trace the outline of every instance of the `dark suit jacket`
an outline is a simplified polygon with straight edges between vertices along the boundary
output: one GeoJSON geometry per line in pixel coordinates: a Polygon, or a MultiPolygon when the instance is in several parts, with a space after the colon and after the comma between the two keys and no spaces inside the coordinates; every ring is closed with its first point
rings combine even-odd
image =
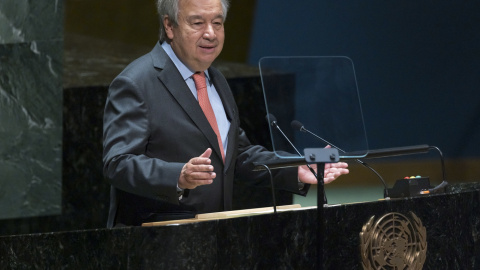
{"type": "MultiPolygon", "coordinates": [[[[262,147],[252,146],[241,127],[237,107],[230,89],[224,76],[213,67],[209,68],[210,77],[221,98],[227,116],[231,124],[228,134],[228,145],[224,165],[215,134],[210,126],[199,105],[175,66],[158,42],[152,51],[136,60],[126,67],[124,71],[116,77],[110,86],[104,113],[104,151],[103,156],[104,174],[111,184],[111,201],[108,228],[116,224],[139,225],[144,222],[160,219],[184,218],[200,213],[231,210],[234,174],[241,174],[243,179],[258,185],[269,185],[265,173],[252,173],[251,162],[275,158],[274,154],[262,147]],[[212,184],[198,187],[192,190],[179,201],[176,188],[181,169],[188,160],[201,154],[209,147],[213,149],[211,159],[217,176],[212,184]]],[[[290,169],[275,177],[276,186],[292,192],[303,193],[298,190],[296,170],[290,169]]]]}

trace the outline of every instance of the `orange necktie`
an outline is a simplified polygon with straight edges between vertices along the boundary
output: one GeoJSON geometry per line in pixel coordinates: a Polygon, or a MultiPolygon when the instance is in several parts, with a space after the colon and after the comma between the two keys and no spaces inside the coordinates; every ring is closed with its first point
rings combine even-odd
{"type": "Polygon", "coordinates": [[[218,127],[218,126],[214,112],[210,103],[207,91],[206,81],[204,72],[198,72],[192,75],[197,91],[198,101],[207,119],[215,133],[217,137],[218,142],[222,156],[223,161],[225,162],[225,159],[223,145],[218,127]]]}

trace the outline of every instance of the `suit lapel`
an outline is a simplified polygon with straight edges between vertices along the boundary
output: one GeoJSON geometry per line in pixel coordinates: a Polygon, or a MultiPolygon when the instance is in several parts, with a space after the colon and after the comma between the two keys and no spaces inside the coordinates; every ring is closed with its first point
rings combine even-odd
{"type": "Polygon", "coordinates": [[[158,73],[158,79],[162,82],[178,103],[189,116],[195,124],[202,132],[209,142],[214,152],[222,159],[222,157],[215,132],[214,132],[209,123],[197,101],[194,97],[174,64],[170,59],[158,42],[157,44],[151,53],[153,61],[155,67],[160,69],[158,73]]]}

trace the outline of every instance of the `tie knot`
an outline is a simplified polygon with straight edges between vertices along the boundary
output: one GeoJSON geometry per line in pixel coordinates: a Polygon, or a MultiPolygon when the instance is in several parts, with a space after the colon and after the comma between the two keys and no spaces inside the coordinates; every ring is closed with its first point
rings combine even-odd
{"type": "Polygon", "coordinates": [[[204,72],[197,72],[195,73],[194,73],[192,77],[193,77],[194,82],[197,89],[198,90],[205,88],[206,88],[206,81],[204,72]]]}

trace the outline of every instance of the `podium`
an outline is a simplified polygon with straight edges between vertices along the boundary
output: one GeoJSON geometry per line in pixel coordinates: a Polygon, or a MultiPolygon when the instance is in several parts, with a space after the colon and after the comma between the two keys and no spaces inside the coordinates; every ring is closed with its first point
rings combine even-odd
{"type": "MultiPolygon", "coordinates": [[[[71,269],[316,269],[316,241],[317,209],[313,207],[303,208],[294,207],[285,211],[258,213],[252,215],[229,217],[200,222],[142,227],[132,227],[11,236],[0,238],[0,263],[4,268],[71,269]]],[[[400,262],[404,251],[419,260],[424,259],[423,269],[478,269],[480,265],[480,183],[455,184],[448,188],[446,194],[349,204],[329,205],[325,209],[325,227],[323,260],[325,269],[362,269],[366,266],[381,266],[382,261],[379,257],[373,258],[372,254],[381,254],[391,264],[400,262]],[[388,233],[388,223],[379,222],[379,218],[391,218],[406,225],[401,215],[414,220],[416,229],[424,229],[425,242],[412,242],[400,233],[388,233]],[[371,232],[377,223],[382,230],[374,238],[384,234],[383,242],[392,244],[383,247],[373,244],[367,245],[365,236],[371,232]]],[[[399,223],[393,226],[393,230],[401,230],[399,223]]],[[[383,269],[392,269],[387,266],[383,269]]]]}

